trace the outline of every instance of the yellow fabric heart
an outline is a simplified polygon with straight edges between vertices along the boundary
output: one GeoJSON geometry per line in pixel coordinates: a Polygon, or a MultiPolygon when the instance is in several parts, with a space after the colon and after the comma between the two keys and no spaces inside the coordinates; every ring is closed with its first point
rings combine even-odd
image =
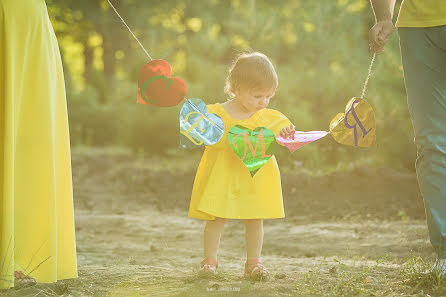
{"type": "Polygon", "coordinates": [[[376,147],[376,130],[374,113],[372,107],[363,99],[354,97],[348,102],[344,113],[337,114],[332,120],[330,124],[330,132],[335,140],[342,144],[363,147],[376,147]]]}

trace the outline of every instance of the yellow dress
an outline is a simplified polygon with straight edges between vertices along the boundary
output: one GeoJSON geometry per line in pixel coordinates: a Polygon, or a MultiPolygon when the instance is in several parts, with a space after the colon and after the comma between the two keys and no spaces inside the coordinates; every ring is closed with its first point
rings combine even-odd
{"type": "Polygon", "coordinates": [[[20,270],[43,283],[54,282],[58,280],[77,277],[70,153],[67,112],[63,72],[60,54],[56,38],[50,22],[44,0],[0,0],[0,193],[0,288],[4,289],[14,286],[14,270],[20,270]]]}
{"type": "Polygon", "coordinates": [[[276,160],[273,155],[252,178],[248,169],[231,148],[228,142],[228,132],[233,125],[241,125],[253,131],[256,127],[265,127],[271,130],[275,135],[279,134],[281,129],[290,126],[291,122],[280,112],[270,109],[263,109],[257,112],[249,118],[243,120],[233,119],[219,103],[208,105],[208,112],[217,114],[221,117],[225,125],[225,132],[220,141],[213,145],[206,147],[196,173],[189,210],[189,217],[207,220],[213,220],[217,217],[233,219],[284,218],[284,213],[280,175],[276,160]]]}

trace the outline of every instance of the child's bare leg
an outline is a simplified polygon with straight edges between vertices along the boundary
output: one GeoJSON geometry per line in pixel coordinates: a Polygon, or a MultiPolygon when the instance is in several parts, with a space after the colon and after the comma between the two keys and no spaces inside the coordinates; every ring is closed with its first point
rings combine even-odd
{"type": "Polygon", "coordinates": [[[263,219],[244,219],[243,222],[245,226],[245,236],[247,255],[247,259],[255,259],[260,258],[263,242],[263,238],[264,234],[263,229],[263,219]]]}
{"type": "Polygon", "coordinates": [[[246,227],[245,231],[245,235],[247,254],[247,260],[245,263],[245,278],[249,278],[253,280],[265,280],[269,277],[269,273],[266,269],[261,263],[260,257],[263,243],[263,219],[247,219],[243,221],[246,227]]]}
{"type": "Polygon", "coordinates": [[[213,259],[217,260],[217,251],[219,246],[221,233],[222,230],[227,219],[215,217],[217,218],[214,220],[208,220],[205,227],[204,234],[204,259],[213,259]]]}

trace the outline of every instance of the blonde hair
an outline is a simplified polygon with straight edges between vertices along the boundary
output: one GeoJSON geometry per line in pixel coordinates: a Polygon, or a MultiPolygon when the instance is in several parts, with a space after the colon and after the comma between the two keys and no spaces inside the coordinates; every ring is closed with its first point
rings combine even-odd
{"type": "Polygon", "coordinates": [[[226,84],[224,90],[224,92],[228,94],[232,97],[234,97],[237,90],[248,88],[248,89],[253,90],[276,89],[278,85],[278,78],[273,65],[266,55],[259,52],[254,52],[250,53],[242,53],[236,58],[229,69],[229,73],[226,79],[226,84]]]}

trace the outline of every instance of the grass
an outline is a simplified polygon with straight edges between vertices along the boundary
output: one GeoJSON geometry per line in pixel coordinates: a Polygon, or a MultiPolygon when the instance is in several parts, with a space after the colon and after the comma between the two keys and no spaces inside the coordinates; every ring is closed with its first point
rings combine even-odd
{"type": "Polygon", "coordinates": [[[319,266],[313,270],[303,274],[295,284],[298,294],[295,296],[408,296],[446,296],[446,278],[434,273],[430,272],[433,262],[415,256],[405,261],[398,269],[389,268],[384,265],[390,263],[386,260],[376,259],[376,265],[366,266],[354,264],[348,265],[337,259],[333,260],[336,264],[331,266],[327,271],[326,267],[319,266]]]}
{"type": "Polygon", "coordinates": [[[109,297],[120,296],[140,297],[145,296],[219,296],[283,296],[424,296],[446,296],[446,278],[441,278],[437,275],[429,272],[433,262],[416,256],[407,259],[401,264],[399,259],[383,256],[373,261],[356,258],[346,258],[322,259],[310,270],[306,272],[294,272],[284,275],[280,273],[272,275],[272,279],[266,282],[254,282],[243,280],[241,275],[227,271],[220,271],[214,276],[202,278],[198,276],[196,267],[189,271],[155,271],[143,266],[117,264],[102,270],[87,269],[81,270],[79,278],[70,280],[61,281],[54,284],[39,284],[35,286],[19,286],[3,292],[2,296],[105,296],[109,297]]]}
{"type": "Polygon", "coordinates": [[[404,264],[400,272],[402,279],[402,285],[406,286],[410,289],[410,293],[413,294],[419,293],[421,297],[424,293],[435,296],[446,296],[446,276],[441,277],[437,272],[432,272],[431,270],[433,263],[422,258],[414,256],[413,258],[407,260],[404,264]]]}

